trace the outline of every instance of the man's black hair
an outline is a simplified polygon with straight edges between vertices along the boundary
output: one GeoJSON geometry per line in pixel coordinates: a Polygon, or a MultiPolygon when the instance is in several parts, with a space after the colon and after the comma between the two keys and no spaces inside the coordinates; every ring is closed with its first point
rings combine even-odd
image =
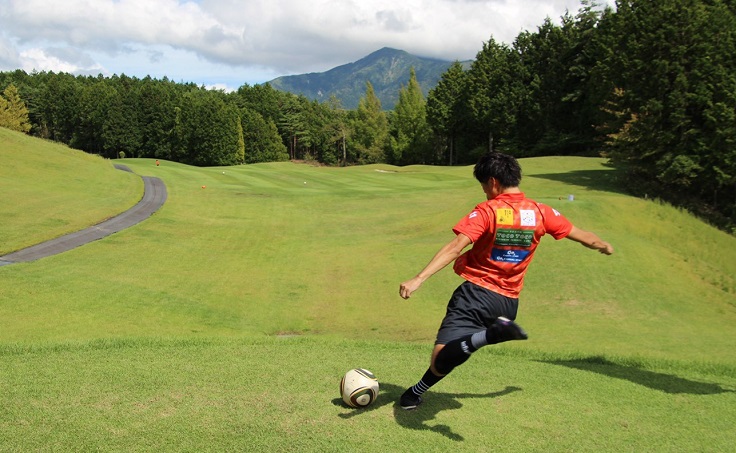
{"type": "Polygon", "coordinates": [[[487,183],[490,178],[494,178],[500,183],[502,187],[518,187],[521,181],[521,168],[517,160],[512,156],[496,152],[490,152],[480,157],[474,168],[473,174],[478,181],[482,183],[487,183]]]}

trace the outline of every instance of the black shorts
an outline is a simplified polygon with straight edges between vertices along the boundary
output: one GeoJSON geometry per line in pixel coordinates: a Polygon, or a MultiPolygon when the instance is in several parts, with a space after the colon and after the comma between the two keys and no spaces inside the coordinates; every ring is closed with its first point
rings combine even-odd
{"type": "Polygon", "coordinates": [[[504,317],[514,321],[518,310],[518,298],[509,298],[469,282],[465,280],[454,292],[447,306],[447,311],[437,334],[435,344],[444,344],[461,337],[486,329],[499,317],[504,317]]]}

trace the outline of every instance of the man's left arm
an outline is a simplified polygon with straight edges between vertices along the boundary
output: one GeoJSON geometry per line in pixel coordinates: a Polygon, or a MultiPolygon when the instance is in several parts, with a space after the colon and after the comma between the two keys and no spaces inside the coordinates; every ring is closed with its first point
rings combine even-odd
{"type": "Polygon", "coordinates": [[[581,244],[590,249],[597,250],[602,253],[610,256],[613,252],[613,247],[608,242],[604,241],[593,232],[583,230],[574,226],[573,226],[570,232],[566,237],[581,244]]]}

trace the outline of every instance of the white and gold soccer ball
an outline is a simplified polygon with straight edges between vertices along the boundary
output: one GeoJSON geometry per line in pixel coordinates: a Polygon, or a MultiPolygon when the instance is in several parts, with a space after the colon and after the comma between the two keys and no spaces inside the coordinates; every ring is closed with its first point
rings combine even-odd
{"type": "Polygon", "coordinates": [[[375,401],[379,392],[379,384],[377,378],[369,371],[365,369],[358,368],[352,369],[345,373],[340,383],[340,391],[343,401],[351,407],[358,408],[367,407],[375,401]]]}

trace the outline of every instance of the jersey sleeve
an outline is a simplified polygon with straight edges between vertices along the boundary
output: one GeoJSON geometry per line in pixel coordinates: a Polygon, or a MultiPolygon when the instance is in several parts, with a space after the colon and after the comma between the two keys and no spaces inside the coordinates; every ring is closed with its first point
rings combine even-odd
{"type": "Polygon", "coordinates": [[[573,226],[571,222],[567,219],[558,211],[546,205],[540,203],[538,206],[541,208],[543,215],[546,234],[549,234],[557,240],[564,238],[569,234],[573,226]]]}
{"type": "Polygon", "coordinates": [[[469,238],[474,243],[487,231],[489,231],[489,227],[491,220],[487,211],[476,205],[475,209],[458,222],[453,228],[453,231],[456,235],[461,233],[469,238]]]}

